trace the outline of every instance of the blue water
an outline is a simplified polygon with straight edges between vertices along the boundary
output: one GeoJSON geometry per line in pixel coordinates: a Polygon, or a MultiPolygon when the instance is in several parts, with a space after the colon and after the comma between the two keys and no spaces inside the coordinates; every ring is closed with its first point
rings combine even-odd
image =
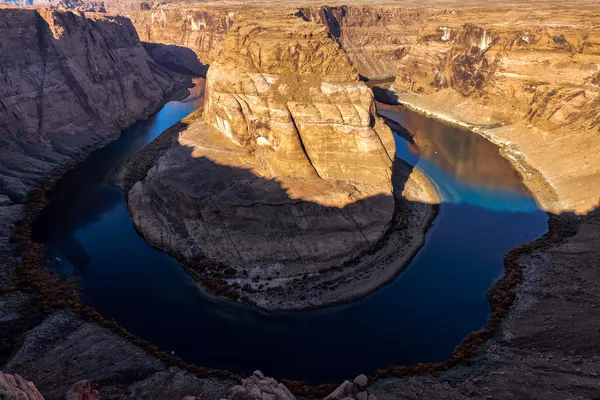
{"type": "MultiPolygon", "coordinates": [[[[320,310],[291,313],[268,313],[243,305],[206,296],[171,257],[154,248],[138,235],[132,225],[121,191],[112,185],[116,165],[194,109],[202,101],[170,102],[156,116],[125,131],[120,139],[97,152],[62,179],[50,196],[50,204],[39,219],[34,236],[46,244],[48,265],[64,275],[79,275],[83,300],[106,317],[113,318],[127,329],[196,365],[246,372],[259,368],[265,373],[280,378],[305,379],[313,383],[344,379],[394,364],[440,361],[449,356],[465,335],[484,326],[490,314],[490,307],[484,293],[502,275],[502,256],[512,248],[541,236],[547,229],[546,216],[524,190],[508,163],[492,168],[507,176],[474,177],[475,183],[465,178],[470,152],[464,152],[465,160],[436,162],[435,143],[426,143],[433,150],[419,156],[403,139],[397,138],[398,156],[410,162],[434,180],[443,200],[439,214],[427,235],[425,245],[406,269],[390,284],[362,300],[342,306],[320,310]],[[53,257],[60,257],[63,261],[55,265],[53,257]],[[479,182],[494,182],[491,188],[479,182]]],[[[436,125],[438,131],[452,136],[457,144],[473,139],[470,133],[436,125]]],[[[410,113],[396,113],[409,126],[422,117],[410,113]]],[[[485,158],[487,163],[501,163],[506,161],[499,155],[485,158]]],[[[426,120],[421,122],[426,125],[437,122],[426,120]]],[[[477,152],[478,143],[471,151],[477,152]]]]}

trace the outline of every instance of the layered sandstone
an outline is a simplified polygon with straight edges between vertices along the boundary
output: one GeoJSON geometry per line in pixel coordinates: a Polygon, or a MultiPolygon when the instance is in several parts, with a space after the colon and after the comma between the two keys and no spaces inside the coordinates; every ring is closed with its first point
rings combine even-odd
{"type": "MultiPolygon", "coordinates": [[[[0,87],[0,230],[0,250],[6,255],[10,254],[9,238],[11,225],[21,214],[29,192],[42,180],[80,155],[115,138],[120,130],[156,111],[173,88],[173,82],[148,55],[142,46],[131,23],[126,18],[44,10],[0,8],[0,78],[3,83],[0,87]]],[[[0,273],[0,281],[4,282],[5,273],[0,273]]]]}
{"type": "MultiPolygon", "coordinates": [[[[141,44],[131,23],[123,17],[32,9],[0,8],[0,166],[0,328],[2,339],[0,345],[0,364],[11,354],[11,346],[24,327],[32,323],[31,313],[38,309],[29,292],[22,292],[15,281],[13,263],[18,259],[10,239],[14,223],[24,216],[29,192],[43,180],[54,175],[63,167],[94,149],[116,138],[122,129],[158,110],[174,87],[173,81],[149,56],[141,44]]],[[[37,368],[33,366],[36,379],[51,367],[37,368]]],[[[72,376],[60,377],[60,382],[75,383],[72,376]]],[[[30,379],[31,372],[22,375],[30,379]]],[[[63,397],[68,388],[60,392],[63,397]]],[[[64,363],[74,365],[72,360],[64,363]]]]}
{"type": "MultiPolygon", "coordinates": [[[[545,2],[543,8],[527,3],[502,2],[487,10],[476,2],[467,4],[433,3],[425,5],[409,2],[400,7],[390,4],[346,4],[327,6],[284,5],[279,8],[294,13],[300,18],[325,25],[362,76],[372,79],[396,77],[394,89],[399,92],[402,102],[417,109],[474,129],[502,147],[506,157],[512,160],[545,208],[552,211],[567,210],[584,212],[599,203],[594,182],[599,180],[598,143],[596,139],[598,84],[598,29],[592,18],[596,10],[591,2],[580,2],[574,10],[558,3],[545,2]]],[[[208,4],[198,7],[171,4],[151,11],[135,13],[136,26],[146,33],[147,40],[189,47],[204,64],[212,64],[211,50],[219,44],[235,19],[242,18],[251,11],[232,4],[229,8],[208,4]]],[[[173,59],[188,57],[174,54],[177,49],[169,48],[173,59]]],[[[268,13],[276,16],[277,12],[268,7],[268,13]]]]}
{"type": "MultiPolygon", "coordinates": [[[[394,157],[394,141],[390,129],[376,116],[372,93],[364,84],[326,27],[284,14],[274,21],[246,20],[234,26],[215,53],[207,78],[204,119],[191,125],[179,135],[178,143],[159,158],[144,180],[136,184],[129,193],[129,204],[134,223],[151,243],[176,255],[195,271],[194,276],[201,281],[208,276],[220,278],[221,290],[238,287],[248,290],[254,303],[267,308],[296,308],[342,301],[371,291],[393,277],[421,242],[423,225],[430,215],[429,206],[413,210],[415,227],[393,237],[394,249],[364,258],[358,256],[380,244],[393,222],[396,201],[392,195],[392,161],[394,157]],[[376,279],[368,274],[362,283],[355,274],[352,291],[317,295],[299,286],[309,285],[311,275],[342,285],[355,268],[381,270],[376,279]],[[207,272],[203,257],[223,265],[207,272]],[[391,259],[390,252],[396,254],[394,263],[384,263],[384,258],[391,259]],[[346,263],[352,263],[344,269],[331,269],[346,263]]],[[[399,179],[406,181],[409,177],[398,170],[399,179]]],[[[415,192],[421,193],[417,185],[406,184],[415,192]]]]}
{"type": "Polygon", "coordinates": [[[170,77],[160,70],[143,48],[131,23],[126,18],[42,10],[2,9],[0,13],[0,45],[3,50],[0,55],[3,84],[0,88],[0,137],[3,142],[0,166],[0,184],[3,194],[13,201],[23,202],[29,190],[49,171],[69,161],[81,152],[115,137],[120,130],[157,110],[174,86],[170,77]]]}
{"type": "MultiPolygon", "coordinates": [[[[120,130],[156,111],[173,88],[173,82],[148,55],[142,46],[132,25],[126,18],[44,10],[0,8],[0,78],[3,83],[0,87],[0,208],[0,250],[6,263],[12,251],[8,242],[12,223],[22,215],[29,191],[51,174],[81,155],[115,138],[120,130]]],[[[9,270],[2,264],[0,281],[7,288],[11,287],[9,270]]]]}
{"type": "Polygon", "coordinates": [[[443,10],[438,11],[434,9],[417,7],[410,3],[402,7],[395,7],[382,5],[348,4],[333,6],[303,6],[299,8],[298,15],[304,19],[326,25],[347,54],[353,65],[361,75],[370,79],[382,79],[396,76],[398,71],[398,63],[409,47],[415,43],[422,24],[428,17],[434,17],[439,13],[443,13],[443,10]]]}
{"type": "Polygon", "coordinates": [[[136,11],[128,12],[127,16],[132,20],[140,37],[151,56],[163,63],[180,66],[195,74],[205,74],[208,65],[212,62],[211,55],[212,50],[221,44],[224,37],[233,24],[235,18],[241,12],[222,7],[198,8],[177,7],[177,8],[163,8],[146,11],[136,11]]]}
{"type": "Polygon", "coordinates": [[[399,72],[392,89],[400,102],[419,110],[475,130],[502,147],[503,152],[516,166],[545,208],[552,211],[573,210],[577,212],[587,212],[600,203],[600,141],[598,135],[600,89],[597,78],[600,71],[600,30],[590,21],[593,11],[585,8],[563,12],[555,4],[539,11],[526,6],[513,9],[509,17],[504,16],[505,7],[499,7],[489,12],[475,25],[465,21],[472,21],[471,14],[463,13],[452,14],[423,25],[416,45],[411,46],[399,63],[399,72]]]}
{"type": "Polygon", "coordinates": [[[254,146],[259,163],[258,167],[265,176],[292,177],[312,179],[317,176],[325,180],[336,180],[389,186],[391,161],[395,152],[392,134],[379,118],[374,118],[375,108],[371,91],[358,78],[357,72],[349,63],[346,55],[329,36],[327,28],[304,22],[296,17],[281,21],[242,24],[231,31],[218,51],[207,78],[206,122],[221,131],[235,143],[243,147],[254,146]]]}

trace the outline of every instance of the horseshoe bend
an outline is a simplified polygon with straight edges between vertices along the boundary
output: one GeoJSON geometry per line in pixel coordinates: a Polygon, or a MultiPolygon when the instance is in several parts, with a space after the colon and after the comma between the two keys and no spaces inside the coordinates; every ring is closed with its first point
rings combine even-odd
{"type": "Polygon", "coordinates": [[[600,391],[598,281],[600,177],[598,4],[588,1],[425,1],[350,1],[346,3],[197,1],[48,1],[0,1],[0,184],[0,332],[0,397],[10,399],[296,399],[595,398],[600,391]]]}

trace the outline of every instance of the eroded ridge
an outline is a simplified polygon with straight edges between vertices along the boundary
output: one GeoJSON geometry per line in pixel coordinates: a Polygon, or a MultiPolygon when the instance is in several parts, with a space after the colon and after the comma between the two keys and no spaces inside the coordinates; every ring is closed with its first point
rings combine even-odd
{"type": "MultiPolygon", "coordinates": [[[[379,247],[395,222],[395,210],[403,198],[394,199],[392,180],[394,152],[394,141],[391,131],[376,114],[373,96],[326,27],[290,15],[274,21],[245,20],[233,26],[213,56],[214,60],[208,73],[204,119],[189,126],[179,136],[178,143],[159,159],[143,181],[134,186],[129,194],[130,208],[135,223],[151,243],[176,255],[195,270],[194,275],[201,280],[210,277],[209,287],[268,308],[299,308],[339,302],[366,294],[393,278],[422,242],[422,234],[431,212],[430,206],[400,207],[399,212],[415,212],[414,226],[393,240],[397,248],[364,257],[364,253],[379,247]],[[356,281],[349,276],[357,268],[363,271],[356,281]],[[222,264],[211,268],[207,262],[222,264]]],[[[398,170],[397,179],[417,196],[426,192],[415,182],[405,185],[411,172],[398,170]]]]}

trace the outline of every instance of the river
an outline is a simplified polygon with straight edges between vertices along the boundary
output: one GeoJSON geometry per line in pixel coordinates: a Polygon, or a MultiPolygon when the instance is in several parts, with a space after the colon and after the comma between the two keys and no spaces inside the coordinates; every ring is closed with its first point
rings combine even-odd
{"type": "Polygon", "coordinates": [[[413,134],[417,147],[396,135],[397,156],[415,166],[432,180],[442,200],[439,213],[427,234],[425,244],[410,264],[393,282],[362,300],[349,304],[325,309],[290,313],[269,313],[237,303],[207,296],[171,257],[151,246],[133,228],[121,190],[114,183],[118,165],[161,133],[201,105],[203,100],[201,81],[187,100],[169,102],[156,115],[125,130],[119,139],[96,152],[63,177],[49,194],[49,204],[39,217],[34,230],[34,239],[45,243],[47,264],[63,276],[79,276],[83,301],[132,332],[196,365],[245,372],[260,368],[265,374],[316,383],[350,378],[360,373],[371,373],[390,364],[398,365],[444,360],[468,333],[484,326],[490,314],[490,306],[485,296],[487,290],[503,274],[503,255],[516,246],[534,240],[547,231],[547,217],[524,188],[518,175],[492,144],[474,134],[451,127],[405,110],[389,109],[380,112],[397,121],[413,134]]]}

